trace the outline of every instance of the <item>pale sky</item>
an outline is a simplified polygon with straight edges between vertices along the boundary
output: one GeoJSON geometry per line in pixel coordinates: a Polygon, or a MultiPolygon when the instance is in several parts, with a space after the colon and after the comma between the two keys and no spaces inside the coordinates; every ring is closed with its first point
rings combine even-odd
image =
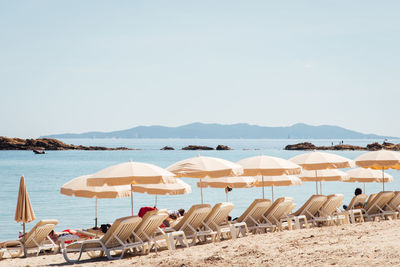
{"type": "Polygon", "coordinates": [[[228,124],[241,122],[269,126],[285,126],[300,122],[316,125],[324,124],[337,125],[366,133],[400,136],[400,126],[398,122],[400,89],[400,1],[335,0],[329,1],[243,1],[187,1],[87,1],[18,1],[0,0],[0,135],[26,137],[69,132],[108,131],[125,129],[140,125],[156,125],[176,126],[193,122],[208,122],[228,124]]]}

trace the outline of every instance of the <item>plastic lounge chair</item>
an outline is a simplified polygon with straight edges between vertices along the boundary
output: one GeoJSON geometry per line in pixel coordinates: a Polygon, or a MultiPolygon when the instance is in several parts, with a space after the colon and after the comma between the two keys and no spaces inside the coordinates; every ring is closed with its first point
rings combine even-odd
{"type": "Polygon", "coordinates": [[[308,220],[312,220],[316,215],[319,210],[321,209],[322,205],[326,202],[327,198],[327,196],[321,195],[312,195],[297,211],[290,215],[288,217],[292,219],[290,220],[294,220],[296,228],[301,228],[302,224],[303,225],[307,228],[309,227],[308,220]],[[303,223],[300,222],[302,219],[303,223]]]}
{"type": "Polygon", "coordinates": [[[365,194],[360,194],[355,196],[354,196],[346,209],[346,211],[352,210],[355,209],[364,207],[365,204],[367,199],[367,195],[365,194]]]}
{"type": "Polygon", "coordinates": [[[104,236],[99,239],[95,239],[82,241],[78,241],[70,244],[66,246],[65,243],[61,243],[62,251],[63,255],[65,259],[68,263],[74,263],[79,262],[83,252],[87,252],[100,251],[106,254],[108,259],[121,259],[124,255],[125,251],[132,248],[143,248],[143,242],[137,241],[135,242],[130,239],[133,233],[136,228],[140,223],[142,219],[137,216],[129,216],[121,218],[115,220],[111,227],[104,236]],[[80,253],[76,260],[70,259],[67,253],[80,253]],[[121,255],[115,257],[111,255],[111,251],[122,251],[121,255]]]}
{"type": "Polygon", "coordinates": [[[266,224],[269,224],[272,229],[275,230],[277,229],[282,230],[282,224],[284,220],[287,216],[293,209],[294,207],[293,198],[289,197],[281,197],[283,198],[279,198],[274,202],[263,216],[264,219],[266,224]]]}
{"type": "Polygon", "coordinates": [[[167,233],[175,231],[183,231],[186,237],[187,238],[192,240],[190,245],[195,245],[198,240],[202,242],[201,238],[211,234],[212,231],[208,230],[202,230],[200,229],[203,225],[205,219],[211,211],[211,204],[199,204],[197,205],[193,205],[189,210],[178,223],[173,226],[169,228],[163,229],[167,233]]]}
{"type": "Polygon", "coordinates": [[[215,240],[220,240],[223,236],[226,238],[236,238],[237,236],[236,232],[233,230],[234,234],[232,236],[232,228],[230,224],[227,219],[229,215],[229,213],[233,210],[234,206],[231,202],[224,202],[223,203],[219,203],[215,205],[209,214],[206,218],[203,223],[203,229],[211,230],[213,234],[217,233],[216,234],[215,240]]]}
{"type": "Polygon", "coordinates": [[[346,220],[347,216],[345,216],[345,213],[341,212],[340,209],[339,209],[343,202],[344,196],[343,194],[334,194],[327,196],[327,200],[325,202],[321,207],[318,212],[316,216],[313,216],[312,222],[316,224],[325,223],[328,225],[332,225],[335,221],[337,222],[341,221],[346,220]]]}
{"type": "Polygon", "coordinates": [[[169,215],[167,210],[154,210],[146,213],[143,217],[141,223],[137,227],[134,232],[135,240],[138,241],[143,242],[144,250],[148,253],[153,246],[157,250],[158,247],[160,247],[159,241],[164,240],[169,250],[175,249],[175,239],[177,239],[183,246],[188,247],[187,241],[185,235],[183,231],[175,231],[171,233],[166,233],[159,227],[163,222],[169,215]]]}
{"type": "Polygon", "coordinates": [[[354,196],[345,211],[347,212],[346,216],[348,217],[348,221],[352,223],[354,223],[358,221],[360,222],[364,222],[362,211],[362,208],[364,208],[368,196],[365,194],[360,194],[355,196],[354,196]]]}
{"type": "MultiPolygon", "coordinates": [[[[400,204],[400,191],[395,191],[394,194],[395,194],[393,198],[389,201],[385,208],[385,211],[390,211],[398,214],[400,210],[399,208],[400,204]]],[[[398,216],[395,217],[398,218],[398,216]]]]}
{"type": "Polygon", "coordinates": [[[372,200],[373,201],[368,202],[367,205],[363,211],[364,211],[364,218],[368,220],[374,220],[377,218],[384,218],[388,216],[396,216],[394,215],[396,214],[391,211],[385,211],[386,206],[393,198],[395,194],[394,192],[390,191],[382,191],[377,194],[372,200]]]}
{"type": "Polygon", "coordinates": [[[0,243],[0,248],[6,249],[8,253],[11,257],[17,257],[19,256],[24,252],[24,246],[28,254],[32,250],[36,250],[36,256],[43,250],[53,250],[54,254],[58,252],[58,247],[49,236],[50,233],[58,223],[58,221],[54,219],[49,220],[42,220],[37,223],[29,232],[25,234],[25,243],[21,237],[21,239],[12,241],[5,241],[0,243]]]}
{"type": "Polygon", "coordinates": [[[255,199],[252,203],[245,211],[234,223],[245,223],[248,229],[254,233],[258,233],[265,229],[269,227],[269,225],[262,222],[264,220],[263,216],[271,206],[271,201],[267,199],[255,199]]]}
{"type": "Polygon", "coordinates": [[[367,204],[371,202],[372,202],[372,201],[377,194],[370,194],[368,198],[365,206],[369,205],[367,204]]]}

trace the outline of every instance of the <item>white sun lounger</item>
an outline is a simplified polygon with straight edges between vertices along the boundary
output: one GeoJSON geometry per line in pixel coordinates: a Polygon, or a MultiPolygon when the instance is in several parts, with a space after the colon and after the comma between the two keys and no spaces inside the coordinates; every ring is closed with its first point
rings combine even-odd
{"type": "Polygon", "coordinates": [[[400,191],[395,191],[394,194],[395,194],[393,198],[389,201],[384,210],[386,211],[390,211],[397,215],[397,216],[394,217],[397,219],[399,214],[400,208],[399,210],[400,204],[400,191]]]}
{"type": "Polygon", "coordinates": [[[294,207],[293,198],[289,197],[281,197],[283,198],[279,198],[274,202],[263,216],[266,225],[269,225],[272,230],[276,230],[277,229],[282,230],[283,228],[283,223],[294,207]]]}
{"type": "Polygon", "coordinates": [[[175,240],[179,241],[182,246],[188,247],[188,244],[185,235],[183,231],[174,231],[170,233],[165,233],[160,227],[164,220],[169,217],[167,210],[154,210],[146,213],[143,217],[141,222],[135,230],[134,232],[135,240],[143,243],[146,252],[148,253],[153,246],[157,250],[158,247],[161,247],[160,241],[165,241],[166,245],[170,251],[175,249],[175,240]]]}
{"type": "Polygon", "coordinates": [[[222,237],[229,238],[236,238],[237,234],[234,227],[233,230],[228,220],[229,213],[233,210],[234,206],[231,202],[224,202],[223,203],[219,203],[215,205],[209,214],[204,221],[203,226],[204,229],[210,230],[216,234],[215,240],[219,241],[222,237]]]}
{"type": "Polygon", "coordinates": [[[315,216],[327,199],[327,196],[321,195],[312,195],[297,211],[287,217],[290,217],[288,218],[294,221],[296,229],[298,229],[304,226],[307,228],[309,227],[308,221],[311,221],[315,216]]]}
{"type": "Polygon", "coordinates": [[[169,228],[164,229],[165,233],[169,233],[175,231],[184,231],[186,238],[191,239],[190,245],[195,245],[199,241],[205,241],[200,239],[210,235],[217,234],[212,231],[208,229],[201,229],[202,226],[205,219],[211,211],[211,205],[207,204],[199,204],[197,205],[193,205],[189,210],[177,224],[169,228]]]}
{"type": "Polygon", "coordinates": [[[374,220],[378,218],[384,218],[388,216],[395,216],[396,214],[391,211],[385,211],[386,206],[391,200],[394,197],[395,193],[391,191],[382,191],[377,194],[367,205],[364,210],[364,219],[370,220],[374,220]]]}
{"type": "Polygon", "coordinates": [[[344,196],[343,194],[334,194],[327,196],[327,200],[325,202],[321,207],[317,213],[316,215],[312,216],[311,222],[315,224],[315,225],[319,225],[322,223],[326,223],[327,225],[331,225],[336,222],[338,224],[341,222],[346,221],[348,217],[342,212],[339,209],[343,202],[344,196]]]}
{"type": "Polygon", "coordinates": [[[269,227],[269,225],[263,222],[264,218],[263,216],[271,206],[271,201],[267,199],[255,199],[251,204],[237,220],[232,223],[245,223],[248,229],[254,233],[259,233],[269,227]]]}
{"type": "Polygon", "coordinates": [[[52,219],[50,220],[42,220],[37,223],[29,232],[25,234],[25,243],[22,239],[10,241],[4,241],[0,243],[0,248],[4,248],[8,253],[12,257],[17,257],[23,254],[24,246],[28,254],[31,250],[36,250],[36,255],[38,255],[41,251],[46,250],[53,250],[54,254],[58,251],[58,247],[49,236],[50,233],[58,223],[58,221],[52,219]]]}
{"type": "Polygon", "coordinates": [[[360,194],[355,196],[354,196],[345,211],[348,213],[348,220],[352,223],[356,223],[357,221],[362,222],[364,222],[362,211],[362,207],[364,209],[367,198],[367,194],[360,194]]]}
{"type": "Polygon", "coordinates": [[[68,263],[75,263],[79,262],[83,252],[89,252],[100,251],[105,253],[108,259],[121,259],[124,255],[125,251],[136,248],[141,248],[143,251],[143,242],[139,241],[132,241],[131,238],[135,230],[142,220],[139,216],[129,216],[117,219],[116,219],[106,234],[99,239],[94,239],[74,242],[66,246],[65,243],[61,243],[63,256],[68,263]],[[79,254],[76,260],[71,259],[68,255],[72,253],[79,254]],[[122,253],[118,256],[112,256],[111,251],[119,251],[122,253]]]}

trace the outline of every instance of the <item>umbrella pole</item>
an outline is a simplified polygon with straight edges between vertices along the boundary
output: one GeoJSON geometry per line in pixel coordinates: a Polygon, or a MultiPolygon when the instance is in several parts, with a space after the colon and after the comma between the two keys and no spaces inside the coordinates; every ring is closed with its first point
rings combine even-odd
{"type": "Polygon", "coordinates": [[[97,212],[98,202],[97,197],[95,197],[96,201],[95,202],[95,227],[97,228],[98,221],[98,217],[97,212]]]}
{"type": "Polygon", "coordinates": [[[318,188],[317,175],[317,170],[315,170],[315,175],[316,179],[315,183],[316,181],[316,193],[318,196],[318,188]]]}
{"type": "Polygon", "coordinates": [[[157,197],[158,195],[156,193],[155,198],[155,207],[157,207],[157,197]]]}
{"type": "Polygon", "coordinates": [[[226,189],[226,202],[228,202],[228,191],[226,189]]]}
{"type": "Polygon", "coordinates": [[[133,217],[133,186],[131,183],[131,213],[133,217]]]}
{"type": "Polygon", "coordinates": [[[262,198],[265,199],[264,194],[264,178],[262,175],[262,198]]]}
{"type": "Polygon", "coordinates": [[[271,188],[272,192],[272,202],[274,202],[274,187],[272,184],[271,188]]]}
{"type": "Polygon", "coordinates": [[[382,179],[383,191],[385,191],[384,186],[384,181],[385,183],[384,176],[384,169],[382,166],[382,179]]]}
{"type": "Polygon", "coordinates": [[[25,258],[27,257],[27,253],[25,245],[25,223],[23,223],[23,257],[25,258]]]}
{"type": "Polygon", "coordinates": [[[322,196],[322,181],[320,181],[320,193],[322,196]]]}
{"type": "MultiPolygon", "coordinates": [[[[201,193],[201,204],[203,204],[203,195],[202,186],[200,187],[201,193]]],[[[200,184],[202,184],[202,178],[200,178],[200,184]]]]}

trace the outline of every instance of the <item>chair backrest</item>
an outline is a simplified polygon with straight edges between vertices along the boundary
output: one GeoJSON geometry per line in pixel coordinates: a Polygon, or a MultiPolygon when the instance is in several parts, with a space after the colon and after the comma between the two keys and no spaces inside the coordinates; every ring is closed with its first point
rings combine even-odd
{"type": "Polygon", "coordinates": [[[126,217],[123,217],[115,220],[111,227],[101,239],[102,243],[108,248],[110,248],[122,245],[121,242],[125,243],[132,235],[136,227],[138,226],[142,219],[138,216],[130,216],[126,217]]]}
{"type": "Polygon", "coordinates": [[[321,195],[312,195],[306,202],[303,206],[298,209],[293,215],[298,216],[302,215],[306,216],[307,219],[312,219],[320,209],[327,199],[327,196],[321,195]]]}
{"type": "Polygon", "coordinates": [[[375,197],[377,194],[370,194],[367,200],[366,207],[368,204],[368,203],[372,202],[372,201],[375,197]]]}
{"type": "Polygon", "coordinates": [[[217,226],[220,226],[223,222],[227,220],[229,213],[233,210],[234,206],[232,203],[228,202],[222,202],[224,203],[220,203],[216,204],[206,218],[205,217],[204,224],[206,225],[213,230],[217,230],[217,226]]]}
{"type": "Polygon", "coordinates": [[[395,191],[394,194],[395,194],[392,199],[388,202],[386,207],[385,210],[387,210],[396,211],[397,209],[400,205],[400,191],[395,191]]]}
{"type": "Polygon", "coordinates": [[[320,214],[318,215],[323,216],[331,216],[334,212],[338,210],[338,208],[342,205],[344,197],[344,195],[342,194],[333,194],[328,196],[326,201],[322,206],[319,212],[320,214]]]}
{"type": "Polygon", "coordinates": [[[43,240],[47,238],[47,237],[54,228],[58,223],[58,221],[54,219],[49,219],[51,220],[42,220],[37,223],[25,236],[25,247],[28,248],[32,248],[37,247],[36,243],[40,244],[43,240]]]}
{"type": "Polygon", "coordinates": [[[158,228],[169,215],[167,210],[152,210],[154,211],[149,211],[143,216],[142,220],[138,226],[136,227],[135,232],[136,236],[140,238],[141,241],[145,242],[150,240],[150,239],[154,234],[157,230],[158,228]]]}
{"type": "Polygon", "coordinates": [[[264,215],[268,222],[275,224],[278,224],[280,219],[284,217],[289,214],[291,210],[293,210],[292,206],[294,205],[293,200],[293,198],[289,197],[281,197],[283,198],[278,198],[270,207],[264,215]]]}
{"type": "Polygon", "coordinates": [[[237,220],[239,222],[244,222],[249,226],[253,226],[257,223],[260,222],[263,218],[263,216],[270,207],[271,205],[271,201],[267,199],[255,199],[252,203],[245,211],[237,220]]]}
{"type": "Polygon", "coordinates": [[[177,231],[182,231],[186,234],[184,235],[190,236],[201,227],[204,220],[208,215],[211,211],[211,205],[209,204],[197,204],[199,205],[194,205],[190,208],[188,212],[184,214],[183,218],[182,218],[175,226],[171,227],[177,231]]]}
{"type": "Polygon", "coordinates": [[[367,195],[365,194],[361,194],[354,196],[346,209],[348,211],[353,209],[358,206],[364,207],[367,197],[367,195]]]}
{"type": "Polygon", "coordinates": [[[394,197],[395,193],[391,191],[384,191],[380,192],[373,198],[371,202],[368,202],[366,208],[365,207],[365,212],[368,214],[376,214],[378,213],[385,208],[386,204],[394,197]]]}

